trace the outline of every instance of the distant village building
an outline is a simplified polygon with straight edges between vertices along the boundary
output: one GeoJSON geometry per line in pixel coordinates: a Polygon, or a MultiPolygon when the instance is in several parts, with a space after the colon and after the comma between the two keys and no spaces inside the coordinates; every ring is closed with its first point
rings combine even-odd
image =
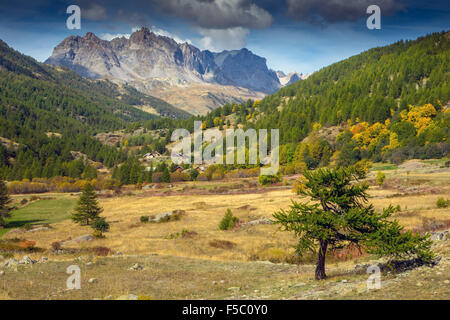
{"type": "Polygon", "coordinates": [[[148,152],[150,153],[146,153],[143,157],[145,159],[153,159],[158,157],[162,157],[160,156],[162,155],[157,152],[148,152]]]}

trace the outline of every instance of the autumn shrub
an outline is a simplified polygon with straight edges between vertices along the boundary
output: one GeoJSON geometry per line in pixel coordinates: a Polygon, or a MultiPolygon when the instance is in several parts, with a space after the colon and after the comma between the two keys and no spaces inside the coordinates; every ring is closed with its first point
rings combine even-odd
{"type": "Polygon", "coordinates": [[[178,182],[187,181],[191,180],[190,175],[187,173],[177,172],[173,172],[171,173],[170,174],[170,182],[178,182]]]}
{"type": "Polygon", "coordinates": [[[39,193],[44,193],[49,191],[48,186],[43,183],[32,182],[26,181],[13,181],[9,183],[7,187],[10,194],[20,194],[39,193]]]}
{"type": "Polygon", "coordinates": [[[382,186],[386,179],[386,177],[384,173],[380,171],[377,172],[376,183],[380,186],[382,186]]]}
{"type": "Polygon", "coordinates": [[[264,185],[273,184],[281,181],[281,177],[278,175],[260,175],[258,179],[260,185],[264,185]]]}
{"type": "Polygon", "coordinates": [[[18,246],[24,249],[29,251],[33,251],[34,247],[35,247],[36,243],[35,241],[27,240],[24,239],[19,242],[18,246]]]}
{"type": "Polygon", "coordinates": [[[58,251],[62,249],[62,247],[61,242],[57,241],[51,243],[51,247],[53,251],[58,251]]]}
{"type": "Polygon", "coordinates": [[[364,178],[367,174],[372,166],[372,164],[369,160],[365,159],[359,161],[354,165],[356,173],[357,174],[359,178],[364,178]]]}
{"type": "Polygon", "coordinates": [[[192,238],[198,235],[198,233],[194,231],[191,231],[187,229],[182,229],[182,231],[180,232],[172,233],[168,235],[165,239],[170,239],[187,238],[192,238]]]}
{"type": "Polygon", "coordinates": [[[244,178],[255,177],[259,176],[260,172],[260,168],[258,167],[254,168],[244,169],[236,169],[229,172],[226,175],[227,178],[244,178]]]}
{"type": "Polygon", "coordinates": [[[450,206],[450,201],[449,199],[445,199],[442,197],[438,198],[438,199],[436,203],[436,206],[439,208],[448,208],[446,207],[450,206]]]}
{"type": "Polygon", "coordinates": [[[22,251],[31,252],[36,252],[43,251],[42,249],[35,246],[37,242],[24,239],[23,239],[13,238],[15,239],[0,240],[0,251],[3,252],[24,252],[22,251]]]}
{"type": "Polygon", "coordinates": [[[87,252],[92,254],[96,256],[107,256],[112,253],[112,250],[110,248],[101,246],[96,246],[94,247],[85,249],[87,252]]]}
{"type": "Polygon", "coordinates": [[[211,176],[211,181],[216,181],[221,180],[223,179],[225,175],[223,171],[218,171],[214,172],[211,176]]]}

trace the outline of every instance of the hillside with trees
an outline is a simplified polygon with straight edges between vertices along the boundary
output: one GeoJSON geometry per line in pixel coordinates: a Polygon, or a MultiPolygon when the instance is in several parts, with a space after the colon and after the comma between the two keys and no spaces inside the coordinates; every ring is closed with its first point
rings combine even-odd
{"type": "Polygon", "coordinates": [[[107,168],[127,160],[126,152],[102,144],[93,138],[94,133],[122,129],[131,123],[159,118],[157,116],[144,112],[135,107],[139,105],[150,105],[156,110],[168,117],[186,117],[185,113],[156,98],[143,95],[125,86],[119,90],[118,86],[108,81],[96,81],[85,79],[71,71],[42,64],[8,47],[4,42],[0,41],[0,136],[2,140],[0,147],[0,175],[9,180],[30,179],[40,177],[67,176],[79,179],[86,168],[87,164],[74,158],[70,152],[75,151],[85,154],[90,160],[103,163],[107,168]]]}
{"type": "MultiPolygon", "coordinates": [[[[440,32],[411,41],[400,41],[389,46],[372,49],[322,69],[305,80],[299,81],[261,100],[237,104],[227,104],[203,116],[187,117],[183,112],[169,113],[163,118],[143,112],[132,106],[152,104],[153,97],[148,97],[125,85],[120,87],[107,81],[94,81],[81,78],[71,71],[43,65],[7,47],[3,42],[0,46],[0,114],[0,135],[3,139],[0,149],[0,172],[7,180],[15,180],[61,176],[75,178],[96,176],[88,163],[73,158],[71,151],[79,151],[93,161],[102,163],[113,171],[113,176],[122,183],[152,181],[134,155],[139,157],[148,152],[167,153],[166,145],[170,143],[171,132],[177,128],[186,128],[192,132],[195,120],[203,121],[203,128],[231,128],[280,129],[280,153],[281,173],[290,174],[325,166],[348,166],[363,160],[392,162],[397,163],[414,158],[425,159],[446,157],[449,151],[450,115],[448,103],[450,99],[449,84],[450,32],[440,32]],[[142,129],[143,135],[135,135],[114,146],[102,144],[92,135],[126,128],[127,133],[142,129]],[[163,136],[153,136],[153,131],[165,132],[163,136]],[[126,163],[120,171],[118,165],[126,163]]],[[[225,171],[246,166],[223,166],[225,171]]]]}
{"type": "Polygon", "coordinates": [[[294,83],[259,101],[251,101],[241,104],[227,104],[203,117],[192,118],[187,121],[150,120],[143,124],[147,129],[184,127],[192,131],[194,120],[202,120],[204,128],[216,127],[222,129],[237,127],[261,129],[280,129],[280,159],[282,165],[291,167],[288,171],[298,171],[305,166],[310,169],[330,164],[349,165],[362,160],[398,162],[413,158],[441,158],[447,156],[449,151],[450,121],[449,103],[450,99],[450,32],[442,32],[425,36],[412,41],[400,41],[389,46],[372,49],[322,69],[305,80],[294,83]]]}

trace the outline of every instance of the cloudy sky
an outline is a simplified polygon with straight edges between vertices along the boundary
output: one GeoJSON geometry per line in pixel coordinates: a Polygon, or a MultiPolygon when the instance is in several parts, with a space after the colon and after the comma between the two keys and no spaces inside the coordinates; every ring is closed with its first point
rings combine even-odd
{"type": "Polygon", "coordinates": [[[117,36],[127,36],[139,27],[146,26],[155,33],[172,37],[179,42],[188,42],[200,48],[215,51],[246,48],[259,55],[265,57],[270,68],[287,72],[294,70],[305,73],[310,73],[330,64],[373,47],[389,44],[401,39],[413,39],[428,33],[450,29],[450,2],[446,0],[423,1],[413,0],[209,0],[45,0],[25,1],[21,0],[0,0],[0,38],[16,49],[41,61],[49,57],[53,48],[68,35],[83,35],[87,32],[93,32],[103,39],[111,39],[117,36]],[[68,6],[74,4],[81,7],[81,30],[67,30],[66,21],[69,16],[66,12],[68,6]],[[366,21],[369,16],[366,12],[369,5],[378,5],[381,10],[381,30],[369,30],[366,26],[366,21]]]}

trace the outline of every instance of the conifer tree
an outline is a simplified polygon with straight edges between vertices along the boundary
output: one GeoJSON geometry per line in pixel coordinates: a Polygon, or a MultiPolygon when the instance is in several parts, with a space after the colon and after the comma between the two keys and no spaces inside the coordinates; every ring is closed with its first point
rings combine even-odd
{"type": "Polygon", "coordinates": [[[167,166],[164,166],[163,172],[162,175],[162,182],[166,182],[169,183],[170,181],[170,175],[169,170],[167,166]]]}
{"type": "Polygon", "coordinates": [[[316,280],[326,279],[325,266],[326,253],[329,248],[340,248],[353,244],[369,253],[392,258],[403,258],[412,256],[426,262],[430,262],[433,257],[429,235],[421,236],[405,230],[396,220],[388,219],[395,209],[391,206],[379,213],[375,211],[373,205],[367,204],[369,195],[367,193],[368,185],[357,181],[361,174],[353,167],[341,167],[336,169],[320,169],[314,172],[308,171],[304,173],[306,180],[298,190],[299,194],[309,197],[315,203],[303,203],[293,202],[289,211],[282,210],[274,214],[275,221],[285,230],[294,232],[299,239],[297,251],[301,256],[307,249],[318,254],[315,276],[316,280]]]}
{"type": "Polygon", "coordinates": [[[72,220],[76,223],[79,223],[83,225],[89,225],[93,221],[97,219],[99,215],[103,210],[99,205],[97,200],[97,196],[94,189],[91,184],[88,183],[83,190],[81,194],[76,208],[75,207],[75,212],[72,216],[72,220]]]}
{"type": "Polygon", "coordinates": [[[109,231],[110,227],[109,223],[106,221],[104,217],[97,217],[93,222],[91,226],[94,230],[94,235],[99,238],[104,238],[103,233],[109,231]]]}
{"type": "Polygon", "coordinates": [[[5,226],[6,223],[4,219],[9,217],[10,216],[10,212],[12,209],[9,205],[11,202],[11,198],[9,197],[7,187],[4,181],[0,180],[0,226],[5,226]]]}

